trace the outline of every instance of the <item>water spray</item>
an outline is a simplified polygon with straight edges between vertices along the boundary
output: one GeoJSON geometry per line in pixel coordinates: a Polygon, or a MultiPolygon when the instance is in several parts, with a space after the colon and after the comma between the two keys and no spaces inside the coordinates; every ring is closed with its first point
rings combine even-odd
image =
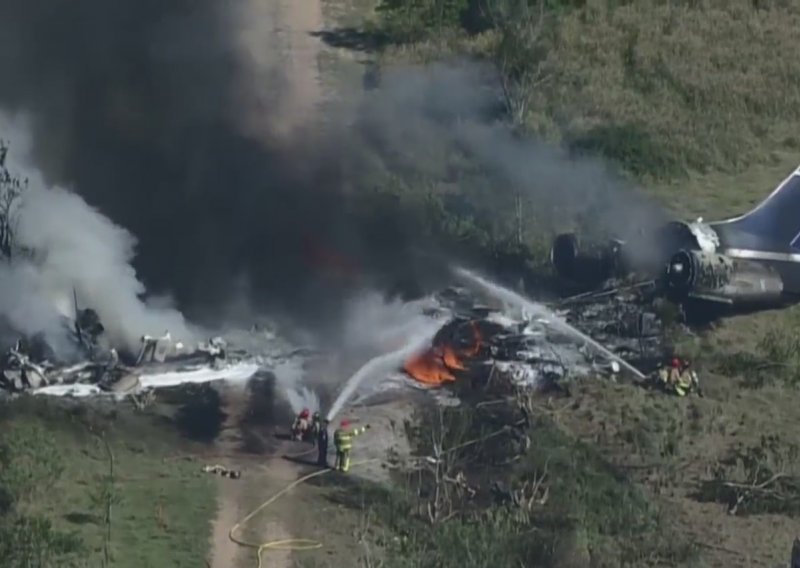
{"type": "Polygon", "coordinates": [[[566,334],[580,339],[610,359],[616,361],[623,367],[627,369],[641,379],[646,379],[645,375],[623,359],[609,350],[593,339],[572,326],[555,314],[552,310],[541,304],[530,300],[511,290],[484,278],[467,269],[459,267],[453,267],[453,271],[462,278],[484,289],[488,294],[509,304],[516,306],[532,315],[546,320],[559,330],[566,334]]]}
{"type": "Polygon", "coordinates": [[[380,373],[385,374],[397,368],[409,357],[416,352],[424,348],[426,344],[430,342],[438,329],[440,324],[434,321],[424,323],[418,331],[400,349],[377,356],[369,361],[347,380],[343,389],[333,404],[326,417],[331,422],[341,410],[362,382],[366,379],[380,373]]]}

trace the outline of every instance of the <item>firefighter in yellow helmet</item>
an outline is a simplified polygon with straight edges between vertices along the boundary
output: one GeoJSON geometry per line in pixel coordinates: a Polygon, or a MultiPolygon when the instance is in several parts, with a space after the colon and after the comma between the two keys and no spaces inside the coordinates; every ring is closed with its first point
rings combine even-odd
{"type": "Polygon", "coordinates": [[[336,469],[342,472],[348,472],[350,465],[350,452],[352,448],[352,438],[364,433],[371,426],[367,425],[360,428],[350,429],[350,424],[349,420],[345,419],[340,422],[340,427],[334,431],[334,443],[336,451],[336,469]]]}

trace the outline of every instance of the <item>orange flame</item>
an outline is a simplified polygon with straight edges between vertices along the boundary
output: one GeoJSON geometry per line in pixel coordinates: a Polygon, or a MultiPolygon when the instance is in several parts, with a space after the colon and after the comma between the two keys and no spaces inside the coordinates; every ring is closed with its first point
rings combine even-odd
{"type": "Polygon", "coordinates": [[[404,363],[403,370],[414,379],[425,384],[437,386],[456,381],[455,371],[467,371],[464,361],[477,355],[482,344],[482,339],[475,322],[470,322],[473,334],[473,342],[466,348],[458,349],[452,345],[446,344],[439,346],[435,345],[423,352],[413,356],[404,363]]]}

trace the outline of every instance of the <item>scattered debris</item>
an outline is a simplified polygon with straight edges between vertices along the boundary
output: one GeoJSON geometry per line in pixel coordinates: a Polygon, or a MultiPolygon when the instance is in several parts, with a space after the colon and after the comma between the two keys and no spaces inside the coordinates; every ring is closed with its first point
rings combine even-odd
{"type": "MultiPolygon", "coordinates": [[[[430,348],[406,361],[402,369],[408,376],[427,386],[440,386],[463,380],[488,382],[502,376],[519,385],[550,387],[569,374],[600,374],[616,380],[622,372],[619,362],[597,356],[542,318],[524,315],[518,319],[511,318],[501,311],[478,303],[474,294],[466,288],[451,287],[437,295],[440,306],[430,313],[450,316],[433,340],[430,348]]],[[[581,297],[562,304],[556,315],[627,361],[650,370],[663,360],[665,325],[651,300],[648,286],[640,285],[581,297]]]]}
{"type": "Polygon", "coordinates": [[[73,322],[65,322],[77,354],[72,360],[60,360],[42,337],[20,338],[0,359],[0,390],[13,393],[29,391],[40,392],[49,390],[51,394],[76,394],[69,386],[93,387],[82,391],[89,394],[104,392],[116,394],[131,394],[151,385],[144,385],[141,377],[161,375],[168,379],[171,373],[186,373],[204,369],[222,371],[247,358],[246,352],[230,350],[227,344],[221,337],[214,337],[192,348],[182,342],[173,340],[168,331],[161,337],[142,336],[140,352],[134,357],[118,353],[116,349],[106,347],[103,326],[96,312],[90,309],[77,310],[78,316],[73,322]]]}
{"type": "Polygon", "coordinates": [[[219,475],[223,477],[228,477],[232,479],[239,479],[241,476],[241,472],[237,470],[229,470],[223,466],[217,464],[212,466],[207,465],[202,468],[202,471],[209,473],[214,473],[219,475]]]}

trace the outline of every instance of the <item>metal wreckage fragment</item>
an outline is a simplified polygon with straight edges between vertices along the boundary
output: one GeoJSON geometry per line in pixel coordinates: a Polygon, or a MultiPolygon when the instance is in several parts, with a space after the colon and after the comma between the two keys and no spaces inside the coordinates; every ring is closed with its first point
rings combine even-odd
{"type": "MultiPolygon", "coordinates": [[[[514,319],[499,309],[482,304],[474,293],[465,288],[450,287],[436,295],[437,304],[426,315],[443,318],[443,323],[428,352],[411,358],[404,366],[405,373],[424,384],[438,386],[460,380],[478,386],[493,381],[503,381],[518,385],[559,388],[559,381],[568,375],[601,374],[615,376],[621,372],[620,365],[559,330],[544,318],[525,316],[514,319]]],[[[161,337],[143,336],[138,354],[119,354],[107,345],[104,328],[95,311],[77,310],[78,318],[63,322],[78,356],[70,361],[59,360],[41,336],[22,338],[0,358],[0,391],[19,392],[55,385],[86,384],[109,392],[126,393],[137,389],[142,374],[188,369],[194,366],[218,369],[247,356],[246,352],[230,349],[222,338],[213,338],[192,348],[171,338],[169,332],[161,337]]],[[[646,286],[639,285],[632,287],[620,287],[567,299],[554,306],[553,314],[606,347],[616,356],[646,372],[655,368],[663,358],[664,325],[646,286]]]]}
{"type": "MultiPolygon", "coordinates": [[[[429,352],[406,363],[404,370],[413,378],[430,385],[466,380],[478,385],[501,377],[515,384],[544,388],[557,387],[559,380],[570,374],[602,374],[615,376],[621,372],[620,365],[559,331],[545,319],[525,317],[514,319],[491,307],[480,304],[469,289],[452,287],[437,295],[441,311],[451,317],[434,338],[429,352]],[[437,369],[430,360],[439,361],[437,369]]],[[[620,286],[599,292],[570,298],[555,306],[553,314],[604,346],[617,356],[646,372],[655,369],[663,359],[665,327],[656,302],[652,298],[649,282],[628,287],[620,286]]]]}
{"type": "Polygon", "coordinates": [[[145,336],[141,338],[141,345],[138,355],[127,354],[122,361],[116,349],[108,347],[104,334],[104,328],[96,312],[90,309],[79,310],[75,321],[64,319],[65,330],[77,356],[68,361],[59,359],[41,335],[20,338],[0,359],[0,391],[12,392],[22,392],[55,385],[92,384],[105,391],[123,393],[137,388],[139,373],[145,371],[152,372],[169,370],[176,365],[181,369],[194,365],[218,368],[240,353],[229,350],[223,338],[213,338],[192,348],[172,339],[168,331],[163,337],[145,336]]]}

